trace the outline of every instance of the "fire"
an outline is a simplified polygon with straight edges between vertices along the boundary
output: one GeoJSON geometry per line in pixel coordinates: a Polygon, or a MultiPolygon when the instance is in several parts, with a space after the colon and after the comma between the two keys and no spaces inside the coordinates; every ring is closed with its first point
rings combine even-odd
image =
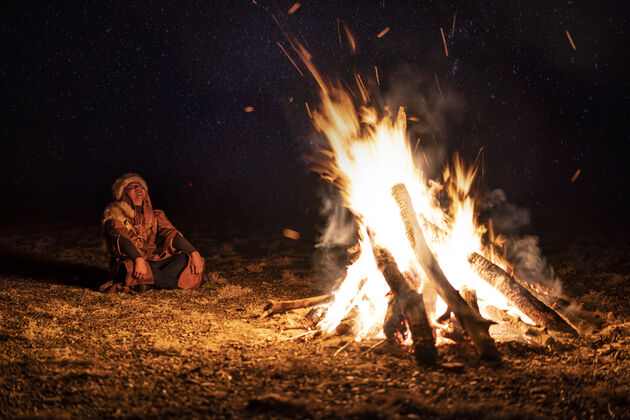
{"type": "MultiPolygon", "coordinates": [[[[359,314],[356,340],[381,335],[388,304],[389,288],[375,261],[368,232],[373,236],[374,241],[391,252],[401,272],[414,272],[422,279],[424,275],[409,244],[399,208],[392,195],[392,186],[403,183],[409,192],[428,244],[449,281],[455,289],[467,288],[476,291],[482,315],[485,305],[490,304],[501,309],[508,309],[527,322],[532,322],[524,314],[509,305],[507,299],[472,271],[468,257],[475,252],[495,260],[489,248],[482,245],[482,236],[488,230],[476,222],[475,202],[470,191],[478,171],[457,156],[452,165],[444,169],[442,182],[428,179],[418,163],[423,159],[417,156],[407,133],[407,115],[401,106],[395,115],[369,105],[370,98],[359,74],[355,75],[359,95],[354,96],[339,84],[326,81],[313,65],[310,55],[299,42],[292,40],[292,46],[320,86],[320,105],[310,110],[313,126],[326,137],[329,146],[322,151],[315,168],[323,178],[338,187],[344,205],[354,213],[359,234],[358,257],[347,269],[347,274],[334,294],[334,301],[328,305],[325,317],[319,323],[319,327],[331,333],[351,311],[359,314]],[[436,197],[442,191],[448,198],[448,206],[443,208],[436,197]],[[353,98],[360,98],[361,102],[357,104],[353,98]]],[[[438,316],[447,308],[438,297],[436,312],[438,316]]]]}

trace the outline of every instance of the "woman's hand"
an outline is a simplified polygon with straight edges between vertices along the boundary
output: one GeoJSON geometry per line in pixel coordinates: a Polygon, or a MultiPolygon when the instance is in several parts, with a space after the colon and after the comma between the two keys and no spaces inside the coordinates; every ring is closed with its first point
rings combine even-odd
{"type": "Polygon", "coordinates": [[[136,279],[143,279],[147,276],[148,270],[148,268],[146,262],[143,257],[139,257],[134,260],[134,268],[133,277],[136,279]]]}
{"type": "Polygon", "coordinates": [[[203,260],[199,252],[198,251],[194,251],[191,255],[191,272],[194,274],[199,274],[202,272],[203,268],[203,260]]]}

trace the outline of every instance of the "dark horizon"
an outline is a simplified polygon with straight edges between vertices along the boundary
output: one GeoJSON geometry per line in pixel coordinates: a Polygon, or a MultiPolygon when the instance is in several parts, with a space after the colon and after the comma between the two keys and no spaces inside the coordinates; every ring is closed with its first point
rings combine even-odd
{"type": "MultiPolygon", "coordinates": [[[[269,226],[280,224],[307,225],[317,220],[318,191],[322,186],[305,159],[319,140],[309,122],[303,103],[316,104],[317,92],[311,76],[298,74],[276,43],[289,46],[271,17],[295,3],[241,2],[232,4],[201,3],[177,7],[145,2],[129,4],[87,2],[78,5],[2,6],[2,29],[6,55],[1,66],[4,117],[1,175],[4,203],[0,217],[7,222],[41,219],[95,219],[110,200],[110,184],[124,172],[138,172],[148,181],[152,201],[177,221],[248,218],[269,226]]],[[[612,4],[551,6],[546,4],[500,5],[491,3],[419,5],[376,1],[360,7],[348,1],[334,6],[305,2],[288,20],[307,39],[317,65],[329,77],[346,79],[356,69],[370,82],[376,65],[381,76],[381,91],[376,96],[380,105],[403,106],[430,123],[408,125],[412,136],[421,134],[427,152],[459,153],[472,162],[483,148],[484,188],[505,190],[508,200],[531,211],[534,225],[549,226],[580,224],[622,231],[627,228],[626,152],[628,140],[628,95],[627,18],[612,4]],[[339,49],[337,19],[354,33],[358,51],[352,55],[345,44],[339,49]],[[450,56],[445,55],[439,28],[444,28],[450,56]],[[392,29],[380,39],[376,35],[387,26],[392,29]],[[577,49],[571,46],[565,31],[569,31],[577,49]],[[451,36],[454,12],[458,17],[451,36]]]]}

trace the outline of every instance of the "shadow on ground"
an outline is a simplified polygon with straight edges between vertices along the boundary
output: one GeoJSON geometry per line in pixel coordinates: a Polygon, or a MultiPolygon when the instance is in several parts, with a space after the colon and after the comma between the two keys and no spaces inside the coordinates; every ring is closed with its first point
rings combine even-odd
{"type": "Polygon", "coordinates": [[[20,253],[11,252],[6,250],[0,249],[0,275],[23,277],[27,277],[52,283],[71,286],[88,288],[96,291],[100,285],[106,282],[107,278],[107,271],[102,268],[84,264],[56,260],[51,257],[46,257],[34,254],[20,253]]]}

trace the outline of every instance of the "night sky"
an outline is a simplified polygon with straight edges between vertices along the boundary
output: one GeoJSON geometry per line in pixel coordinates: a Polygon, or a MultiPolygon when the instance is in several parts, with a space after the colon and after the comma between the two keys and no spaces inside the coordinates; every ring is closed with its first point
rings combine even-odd
{"type": "Polygon", "coordinates": [[[411,133],[420,135],[426,151],[460,152],[471,161],[483,147],[484,186],[505,189],[509,200],[530,210],[540,225],[559,223],[591,223],[626,229],[628,163],[630,76],[628,21],[624,2],[474,2],[305,1],[291,17],[285,14],[295,1],[239,1],[215,2],[60,2],[36,6],[21,2],[1,6],[0,21],[3,57],[0,66],[3,117],[1,167],[3,205],[0,215],[5,220],[93,218],[96,224],[111,195],[110,184],[125,171],[139,172],[148,182],[153,203],[176,220],[252,217],[264,224],[296,224],[314,215],[321,186],[305,159],[319,139],[310,125],[303,102],[317,103],[317,91],[311,76],[301,77],[276,43],[290,47],[271,15],[283,14],[292,29],[305,37],[317,65],[327,76],[352,82],[352,71],[359,71],[372,86],[375,66],[379,69],[381,91],[373,95],[381,105],[404,106],[422,122],[410,124],[411,133]],[[349,27],[357,40],[357,52],[350,53],[344,33],[340,49],[337,24],[349,27]],[[445,31],[449,55],[445,55],[440,28],[445,31]],[[381,39],[376,36],[386,27],[392,28],[381,39]],[[565,32],[569,31],[577,50],[573,49],[565,32]],[[570,182],[578,168],[581,174],[570,182]]]}

